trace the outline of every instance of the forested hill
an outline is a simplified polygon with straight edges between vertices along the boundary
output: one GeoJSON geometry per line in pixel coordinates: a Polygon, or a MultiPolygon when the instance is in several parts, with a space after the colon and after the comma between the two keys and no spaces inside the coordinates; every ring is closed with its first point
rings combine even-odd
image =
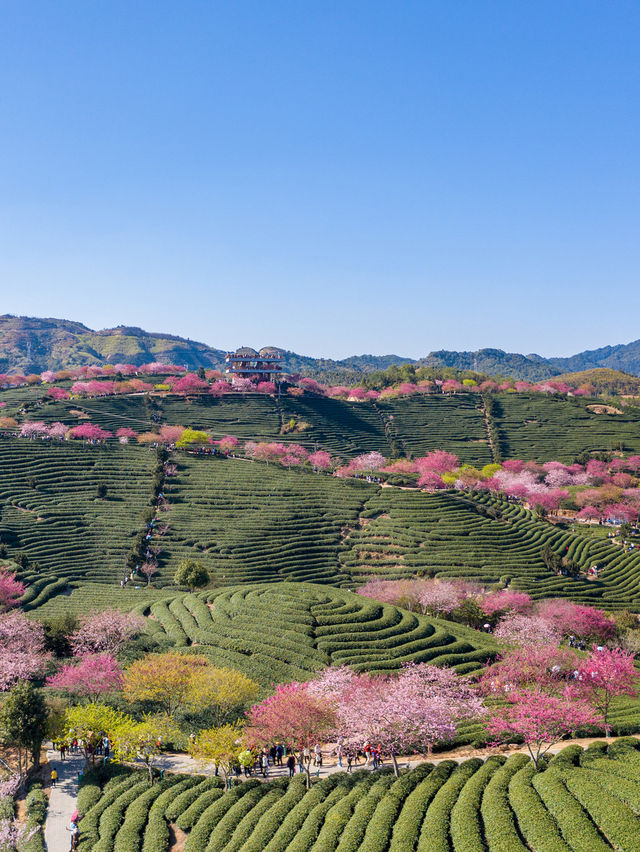
{"type": "MultiPolygon", "coordinates": [[[[137,365],[155,361],[186,366],[190,369],[223,367],[225,351],[200,342],[170,334],[149,332],[137,327],[119,326],[115,328],[95,331],[80,323],[61,319],[24,317],[4,315],[0,317],[0,372],[36,373],[89,364],[131,363],[137,365]]],[[[285,356],[287,369],[292,372],[326,376],[341,381],[356,383],[363,373],[396,364],[411,363],[412,359],[394,355],[380,356],[371,355],[353,356],[342,361],[312,358],[280,349],[285,356]]],[[[240,345],[249,344],[260,347],[272,341],[239,341],[240,345]]]]}
{"type": "MultiPolygon", "coordinates": [[[[190,369],[223,367],[225,351],[206,344],[167,333],[152,333],[137,327],[119,326],[115,328],[95,331],[80,323],[62,319],[23,317],[4,315],[0,317],[0,372],[37,373],[88,364],[132,363],[138,365],[153,361],[184,365],[190,369]]],[[[434,367],[446,367],[458,370],[473,370],[480,374],[538,381],[569,372],[582,371],[605,367],[640,376],[640,340],[631,343],[605,347],[580,353],[567,358],[547,358],[534,354],[509,353],[499,349],[483,349],[475,351],[434,351],[418,360],[396,355],[358,355],[339,360],[309,357],[282,349],[288,370],[334,382],[357,383],[366,373],[408,363],[434,367]]],[[[241,345],[249,344],[259,347],[275,341],[237,341],[241,345]]]]}

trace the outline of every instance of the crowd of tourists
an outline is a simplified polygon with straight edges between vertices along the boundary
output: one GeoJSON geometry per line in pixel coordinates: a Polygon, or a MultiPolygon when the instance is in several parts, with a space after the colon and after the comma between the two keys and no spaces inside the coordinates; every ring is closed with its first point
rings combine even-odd
{"type": "MultiPolygon", "coordinates": [[[[245,777],[257,776],[268,777],[271,768],[286,767],[290,778],[298,772],[303,773],[308,765],[318,772],[324,764],[326,756],[319,743],[312,749],[306,747],[298,750],[287,749],[285,745],[278,743],[257,752],[247,749],[239,754],[237,762],[231,770],[237,778],[244,774],[245,777]]],[[[336,758],[337,766],[349,772],[362,765],[366,768],[378,769],[382,764],[383,759],[380,747],[367,742],[361,749],[353,749],[339,741],[330,754],[336,758]]]]}

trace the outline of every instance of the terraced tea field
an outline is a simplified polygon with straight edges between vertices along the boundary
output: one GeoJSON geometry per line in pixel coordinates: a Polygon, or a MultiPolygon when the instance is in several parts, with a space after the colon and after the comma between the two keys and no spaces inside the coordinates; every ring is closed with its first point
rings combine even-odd
{"type": "MultiPolygon", "coordinates": [[[[307,470],[288,470],[263,463],[175,453],[177,475],[165,480],[169,509],[159,519],[169,527],[164,537],[154,536],[152,544],[158,547],[160,570],[153,585],[170,585],[177,565],[183,558],[196,558],[206,565],[218,585],[288,581],[318,582],[349,588],[371,576],[397,578],[425,574],[466,577],[492,583],[512,578],[513,585],[537,597],[562,596],[612,609],[627,607],[640,611],[640,552],[625,553],[605,538],[575,534],[542,521],[518,505],[493,497],[446,492],[435,494],[377,486],[361,480],[342,480],[307,470]],[[541,551],[545,544],[586,568],[597,563],[601,569],[598,581],[553,576],[542,562],[541,551]]],[[[33,610],[68,586],[118,583],[134,537],[143,528],[142,513],[149,505],[155,452],[135,445],[98,445],[6,439],[0,441],[0,534],[11,559],[24,552],[32,564],[20,575],[31,584],[24,603],[33,610]],[[97,498],[97,487],[107,485],[107,499],[97,498]]],[[[145,588],[126,590],[134,604],[144,598],[145,588]]],[[[59,608],[54,596],[46,611],[59,608]]]]}
{"type": "Polygon", "coordinates": [[[488,440],[481,398],[474,394],[461,394],[456,396],[436,395],[417,396],[377,403],[387,420],[392,423],[392,430],[405,454],[416,457],[424,455],[434,450],[443,449],[458,456],[462,462],[482,466],[493,461],[492,455],[488,440]]]}
{"type": "Polygon", "coordinates": [[[559,400],[539,394],[499,394],[494,397],[494,416],[500,440],[500,447],[503,458],[531,459],[543,462],[554,459],[568,463],[573,461],[578,454],[584,451],[606,451],[623,449],[627,452],[640,452],[640,410],[626,407],[622,414],[595,414],[586,407],[595,400],[575,399],[559,400]]]}
{"type": "Polygon", "coordinates": [[[629,606],[640,611],[640,554],[637,550],[626,554],[607,539],[582,536],[544,522],[520,506],[497,498],[449,492],[431,494],[382,487],[367,501],[360,515],[360,526],[351,530],[344,540],[340,558],[344,571],[357,582],[371,576],[387,579],[410,577],[418,573],[449,577],[464,577],[490,583],[511,578],[514,587],[527,591],[535,598],[564,597],[613,609],[629,606]],[[586,569],[597,563],[601,569],[598,581],[554,576],[542,561],[541,552],[546,543],[562,556],[567,555],[586,569]]]}
{"type": "MultiPolygon", "coordinates": [[[[127,425],[141,432],[154,427],[153,413],[163,422],[208,429],[216,438],[231,433],[242,439],[296,441],[309,447],[320,446],[345,459],[366,451],[378,451],[387,457],[400,454],[421,455],[438,448],[457,454],[462,461],[480,466],[492,460],[481,398],[476,394],[426,395],[359,403],[308,395],[298,399],[285,394],[278,398],[261,395],[228,395],[217,399],[206,394],[187,398],[171,395],[139,395],[40,403],[44,390],[39,386],[0,390],[0,400],[8,403],[5,412],[23,419],[58,420],[75,426],[83,417],[111,430],[127,425]],[[294,432],[281,429],[293,419],[294,432]],[[304,431],[297,431],[297,424],[305,424],[304,431]]],[[[494,418],[499,440],[499,449],[503,458],[571,461],[582,451],[606,451],[623,446],[628,452],[640,452],[640,410],[626,407],[622,414],[596,414],[587,407],[598,400],[583,398],[561,398],[535,393],[494,393],[494,418]]]]}
{"type": "Polygon", "coordinates": [[[49,401],[30,407],[22,419],[43,421],[49,423],[57,421],[73,426],[88,421],[113,432],[122,427],[130,427],[139,432],[150,431],[154,425],[152,414],[157,413],[156,397],[137,395],[54,401],[49,401]]]}
{"type": "Polygon", "coordinates": [[[156,639],[161,648],[172,646],[206,654],[215,665],[236,668],[264,685],[295,679],[306,680],[317,670],[332,664],[346,664],[359,671],[384,672],[399,668],[403,662],[412,661],[454,666],[460,673],[477,669],[497,647],[494,639],[461,626],[416,615],[394,606],[378,603],[347,591],[310,584],[278,583],[256,587],[248,585],[181,596],[136,608],[138,612],[148,616],[146,631],[156,639]]]}
{"type": "Polygon", "coordinates": [[[432,852],[636,852],[640,847],[640,757],[636,741],[620,740],[609,745],[597,743],[585,750],[572,745],[551,759],[547,766],[537,773],[529,758],[520,754],[457,762],[423,763],[396,779],[386,768],[376,772],[337,773],[315,782],[308,792],[302,778],[239,782],[225,793],[220,779],[173,775],[151,788],[144,772],[119,772],[101,788],[94,776],[89,775],[81,788],[79,804],[86,816],[81,823],[80,852],[127,852],[134,848],[147,852],[168,852],[170,822],[188,835],[183,852],[432,852]]]}
{"type": "Polygon", "coordinates": [[[31,583],[26,599],[30,607],[36,606],[52,591],[60,591],[68,580],[119,583],[133,535],[141,528],[141,513],[149,504],[151,479],[155,456],[154,452],[138,447],[124,447],[118,444],[89,446],[68,442],[48,442],[8,439],[0,439],[0,534],[12,557],[21,552],[40,567],[36,570],[33,564],[23,576],[31,583]],[[102,500],[96,496],[99,485],[107,486],[107,495],[102,500]]]}
{"type": "Polygon", "coordinates": [[[349,578],[341,575],[337,556],[343,528],[356,523],[361,506],[376,487],[360,481],[346,481],[308,471],[284,470],[278,466],[242,460],[196,457],[180,453],[175,460],[178,466],[178,475],[167,480],[166,491],[171,508],[163,517],[169,525],[169,532],[162,539],[161,566],[167,566],[164,576],[169,579],[169,569],[186,557],[196,558],[203,562],[221,583],[262,582],[281,579],[339,583],[348,582],[349,578]]]}

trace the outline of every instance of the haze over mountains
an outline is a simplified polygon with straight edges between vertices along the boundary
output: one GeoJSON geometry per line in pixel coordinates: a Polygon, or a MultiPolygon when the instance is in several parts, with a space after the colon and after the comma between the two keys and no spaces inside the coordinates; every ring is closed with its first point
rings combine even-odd
{"type": "MultiPolygon", "coordinates": [[[[203,343],[167,333],[151,333],[140,328],[123,326],[96,331],[78,322],[52,318],[19,317],[3,314],[0,318],[0,372],[18,372],[27,373],[87,364],[128,363],[138,364],[159,360],[169,363],[186,365],[189,369],[223,367],[225,351],[203,343]]],[[[640,376],[640,339],[630,343],[603,347],[562,358],[545,358],[536,354],[507,353],[499,349],[483,349],[473,352],[441,350],[432,352],[418,360],[395,355],[359,355],[340,360],[315,358],[283,350],[289,371],[309,374],[341,376],[342,380],[357,379],[358,375],[395,364],[413,363],[428,366],[475,370],[482,373],[535,381],[566,373],[605,367],[640,376]]],[[[255,341],[238,341],[238,345],[276,345],[277,341],[259,340],[255,341]]]]}

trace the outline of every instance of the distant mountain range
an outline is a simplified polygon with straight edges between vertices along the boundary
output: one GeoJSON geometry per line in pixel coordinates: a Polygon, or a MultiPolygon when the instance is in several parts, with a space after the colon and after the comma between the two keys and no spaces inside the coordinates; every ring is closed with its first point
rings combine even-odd
{"type": "MultiPolygon", "coordinates": [[[[54,370],[88,364],[143,363],[154,361],[185,365],[190,369],[224,367],[225,351],[200,342],[165,333],[150,333],[140,328],[121,326],[96,332],[80,323],[61,319],[24,317],[4,315],[0,317],[0,372],[39,373],[48,369],[54,370]]],[[[567,373],[602,368],[608,368],[640,376],[640,340],[627,344],[621,344],[582,352],[567,358],[544,358],[535,354],[524,355],[495,349],[482,349],[475,352],[435,351],[418,360],[392,355],[361,355],[339,360],[313,358],[282,349],[288,371],[329,377],[333,380],[356,380],[364,373],[406,363],[429,366],[471,370],[486,374],[535,381],[567,373]]],[[[254,341],[257,348],[271,341],[254,341]]]]}

